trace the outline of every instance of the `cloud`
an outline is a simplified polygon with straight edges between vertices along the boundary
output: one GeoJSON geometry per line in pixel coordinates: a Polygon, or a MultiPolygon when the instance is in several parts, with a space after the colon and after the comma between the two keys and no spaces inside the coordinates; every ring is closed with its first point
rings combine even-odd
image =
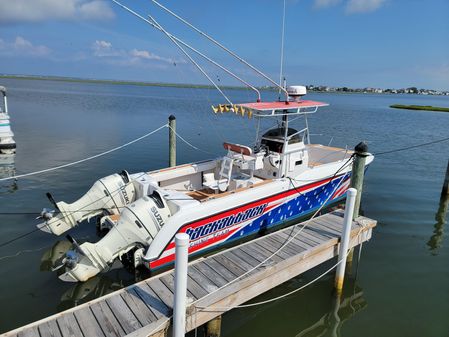
{"type": "Polygon", "coordinates": [[[372,12],[377,10],[385,4],[386,0],[348,0],[346,7],[346,11],[348,14],[372,12]]]}
{"type": "Polygon", "coordinates": [[[21,36],[17,36],[15,40],[11,42],[7,42],[1,39],[0,40],[0,54],[8,56],[32,56],[43,57],[48,55],[51,53],[51,49],[43,45],[35,45],[21,36]]]}
{"type": "Polygon", "coordinates": [[[340,3],[342,1],[340,0],[314,0],[314,7],[318,9],[326,8],[334,6],[340,3]]]}
{"type": "Polygon", "coordinates": [[[56,20],[104,20],[111,19],[115,17],[114,13],[108,3],[103,0],[18,0],[10,1],[2,0],[0,3],[0,24],[22,23],[27,22],[32,23],[55,19],[56,20]]]}
{"type": "Polygon", "coordinates": [[[102,40],[97,40],[91,45],[93,56],[107,59],[110,63],[120,65],[127,65],[142,66],[147,65],[150,63],[182,64],[187,63],[186,61],[182,59],[176,60],[172,58],[163,57],[155,54],[147,50],[130,49],[132,50],[117,49],[113,47],[111,42],[106,41],[102,40]],[[150,62],[155,61],[157,62],[150,62]]]}

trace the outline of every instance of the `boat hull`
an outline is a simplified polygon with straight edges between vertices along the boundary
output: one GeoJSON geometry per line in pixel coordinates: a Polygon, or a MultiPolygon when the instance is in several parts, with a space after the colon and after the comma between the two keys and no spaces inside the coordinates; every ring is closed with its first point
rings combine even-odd
{"type": "MultiPolygon", "coordinates": [[[[330,179],[326,179],[282,192],[242,205],[224,211],[183,225],[179,228],[178,233],[186,233],[190,236],[189,256],[202,255],[209,251],[218,249],[248,238],[263,234],[276,228],[285,226],[311,214],[320,208],[329,206],[344,198],[350,182],[350,172],[330,179]]],[[[146,266],[151,270],[155,270],[173,265],[174,259],[175,245],[174,237],[157,260],[149,262],[146,266]]]]}

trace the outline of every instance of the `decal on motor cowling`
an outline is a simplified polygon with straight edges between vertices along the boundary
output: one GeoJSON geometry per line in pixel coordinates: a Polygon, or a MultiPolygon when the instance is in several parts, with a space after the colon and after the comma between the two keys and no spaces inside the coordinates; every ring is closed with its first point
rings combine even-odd
{"type": "Polygon", "coordinates": [[[221,235],[225,234],[230,227],[241,223],[245,221],[258,216],[263,213],[268,204],[266,202],[265,204],[257,206],[235,214],[224,217],[197,227],[191,227],[186,229],[186,234],[188,234],[191,241],[198,240],[212,234],[217,235],[221,235]]]}

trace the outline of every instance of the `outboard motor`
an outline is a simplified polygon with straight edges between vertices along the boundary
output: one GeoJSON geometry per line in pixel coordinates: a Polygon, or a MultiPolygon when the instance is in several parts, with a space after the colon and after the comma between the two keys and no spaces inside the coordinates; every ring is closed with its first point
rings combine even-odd
{"type": "Polygon", "coordinates": [[[136,197],[136,193],[134,185],[131,181],[127,172],[125,170],[120,174],[114,174],[96,181],[89,191],[82,197],[78,200],[70,204],[63,202],[63,201],[55,203],[50,194],[49,199],[53,202],[59,213],[53,215],[54,212],[45,210],[41,213],[41,217],[46,221],[36,226],[41,230],[59,235],[74,227],[79,223],[87,219],[102,214],[119,214],[122,207],[127,205],[134,201],[136,197]]]}
{"type": "Polygon", "coordinates": [[[85,281],[103,271],[107,271],[115,259],[120,257],[135,248],[139,248],[148,247],[167,220],[171,215],[170,210],[164,199],[155,192],[151,197],[144,197],[125,207],[121,214],[117,224],[113,226],[106,236],[96,243],[91,243],[87,242],[79,245],[74,240],[70,238],[76,249],[68,252],[63,260],[63,267],[65,267],[65,272],[59,277],[61,280],[70,282],[85,281]]]}

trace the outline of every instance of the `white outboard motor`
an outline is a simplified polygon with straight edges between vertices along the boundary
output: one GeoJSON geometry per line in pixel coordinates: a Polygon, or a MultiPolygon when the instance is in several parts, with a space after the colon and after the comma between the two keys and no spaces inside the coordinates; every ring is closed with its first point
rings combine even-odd
{"type": "MultiPolygon", "coordinates": [[[[45,222],[36,226],[43,231],[59,235],[74,227],[79,223],[92,217],[104,214],[119,214],[122,207],[126,206],[135,200],[136,196],[135,188],[126,171],[124,171],[120,174],[114,174],[103,178],[95,182],[91,188],[85,195],[75,202],[68,204],[62,201],[54,204],[59,212],[55,215],[45,209],[41,214],[45,222]]],[[[48,197],[52,200],[52,196],[48,197]]]]}
{"type": "MultiPolygon", "coordinates": [[[[113,226],[106,236],[96,243],[91,243],[87,242],[79,245],[72,239],[72,243],[76,246],[76,250],[67,252],[66,257],[62,260],[66,271],[59,278],[64,281],[72,282],[85,281],[103,271],[107,271],[115,259],[120,257],[134,248],[139,248],[148,247],[171,214],[170,210],[164,199],[156,191],[151,196],[141,198],[126,207],[121,213],[120,218],[117,224],[113,226]]],[[[135,260],[138,259],[135,254],[135,260]]]]}

